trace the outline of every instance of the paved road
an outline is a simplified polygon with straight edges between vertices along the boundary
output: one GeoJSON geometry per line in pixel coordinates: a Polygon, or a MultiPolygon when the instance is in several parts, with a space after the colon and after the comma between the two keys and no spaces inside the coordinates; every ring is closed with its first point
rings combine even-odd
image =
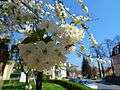
{"type": "Polygon", "coordinates": [[[96,83],[98,86],[98,90],[120,90],[120,85],[114,85],[110,83],[108,83],[104,81],[96,81],[96,83]]]}

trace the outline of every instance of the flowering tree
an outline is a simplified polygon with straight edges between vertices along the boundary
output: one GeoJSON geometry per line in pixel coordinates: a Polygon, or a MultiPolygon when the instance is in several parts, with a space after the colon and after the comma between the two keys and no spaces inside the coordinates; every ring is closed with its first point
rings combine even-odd
{"type": "MultiPolygon", "coordinates": [[[[0,1],[0,29],[2,33],[5,33],[3,37],[8,37],[10,32],[14,32],[13,31],[22,33],[28,38],[26,38],[19,44],[20,54],[22,57],[24,62],[29,68],[38,70],[39,71],[38,76],[42,74],[39,73],[41,72],[45,69],[49,69],[60,62],[64,62],[66,59],[65,55],[75,49],[75,44],[81,42],[84,37],[85,32],[88,34],[91,44],[96,47],[97,43],[95,39],[92,34],[87,31],[89,27],[85,24],[91,20],[88,8],[83,1],[84,0],[77,0],[80,6],[82,11],[84,14],[79,15],[75,15],[67,8],[62,0],[49,0],[51,1],[45,0],[9,0],[7,1],[0,1]]],[[[80,53],[83,54],[84,52],[84,46],[80,44],[80,53]]],[[[40,89],[39,88],[40,80],[37,80],[36,90],[40,89]]]]}

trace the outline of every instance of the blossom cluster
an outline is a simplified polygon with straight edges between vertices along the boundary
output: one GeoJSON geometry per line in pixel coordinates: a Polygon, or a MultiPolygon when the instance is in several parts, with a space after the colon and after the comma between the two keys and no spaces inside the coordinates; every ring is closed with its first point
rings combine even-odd
{"type": "Polygon", "coordinates": [[[54,66],[56,64],[60,64],[58,63],[63,62],[67,59],[66,58],[57,47],[56,49],[53,41],[49,42],[46,44],[46,43],[42,41],[39,41],[35,43],[23,44],[19,45],[20,51],[20,53],[24,61],[27,65],[28,67],[39,70],[50,69],[50,67],[54,66]]]}
{"type": "Polygon", "coordinates": [[[34,43],[22,44],[19,45],[20,51],[20,53],[25,63],[27,63],[32,69],[33,67],[36,69],[38,68],[40,71],[40,67],[41,69],[49,67],[47,68],[49,69],[54,63],[54,65],[60,62],[61,61],[65,61],[65,54],[67,53],[75,50],[74,44],[78,42],[83,39],[84,33],[84,29],[79,29],[73,25],[66,24],[64,25],[59,26],[53,23],[46,21],[42,21],[42,23],[40,23],[38,28],[41,30],[45,30],[45,32],[43,36],[42,35],[43,40],[38,41],[34,43]],[[49,42],[49,39],[46,43],[44,40],[45,40],[50,36],[51,38],[49,42]],[[43,65],[45,66],[42,66],[43,65]]]}
{"type": "MultiPolygon", "coordinates": [[[[82,10],[85,14],[81,15],[75,15],[71,12],[69,8],[66,7],[65,3],[60,0],[54,0],[53,2],[50,0],[9,0],[3,3],[0,3],[1,8],[0,9],[0,30],[6,30],[7,32],[14,31],[22,33],[28,38],[33,37],[37,41],[32,43],[33,39],[32,41],[26,44],[21,44],[19,45],[20,53],[25,63],[32,68],[39,69],[43,70],[44,68],[48,68],[60,62],[65,60],[65,54],[75,50],[75,44],[82,41],[84,37],[84,35],[87,30],[87,28],[85,28],[87,22],[91,20],[89,16],[89,12],[88,8],[83,1],[84,0],[78,0],[78,4],[79,3],[82,10]]],[[[92,44],[96,47],[97,43],[95,39],[92,35],[88,35],[90,36],[91,45],[92,44]]],[[[84,51],[85,50],[82,45],[80,50],[84,51]]]]}

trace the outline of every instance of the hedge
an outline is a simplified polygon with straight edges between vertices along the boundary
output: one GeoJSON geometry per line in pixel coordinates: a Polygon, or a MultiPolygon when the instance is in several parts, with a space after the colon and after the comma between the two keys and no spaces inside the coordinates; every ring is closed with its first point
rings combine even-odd
{"type": "Polygon", "coordinates": [[[94,90],[82,84],[74,83],[69,81],[59,80],[50,80],[46,82],[58,84],[62,86],[68,90],[94,90]]]}
{"type": "Polygon", "coordinates": [[[120,76],[107,76],[102,80],[106,80],[105,81],[113,84],[120,85],[120,76]]]}

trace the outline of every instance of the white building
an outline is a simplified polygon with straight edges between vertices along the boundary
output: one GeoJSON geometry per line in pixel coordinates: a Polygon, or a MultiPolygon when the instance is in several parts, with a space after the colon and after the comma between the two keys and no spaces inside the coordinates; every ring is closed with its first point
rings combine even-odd
{"type": "Polygon", "coordinates": [[[44,70],[44,74],[49,75],[51,79],[61,79],[67,77],[66,64],[67,63],[60,63],[59,67],[58,65],[53,66],[50,70],[44,70]]]}

